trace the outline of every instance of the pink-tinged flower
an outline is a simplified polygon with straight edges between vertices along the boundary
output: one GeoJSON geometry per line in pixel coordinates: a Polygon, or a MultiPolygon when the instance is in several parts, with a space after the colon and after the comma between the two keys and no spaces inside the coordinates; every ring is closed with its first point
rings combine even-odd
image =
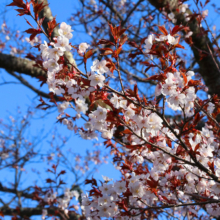
{"type": "Polygon", "coordinates": [[[105,120],[106,118],[107,113],[107,109],[105,108],[100,107],[102,106],[98,106],[97,110],[94,111],[93,114],[96,118],[98,120],[105,120]]]}
{"type": "Polygon", "coordinates": [[[48,213],[46,209],[43,209],[42,212],[42,219],[44,220],[48,213]]]}
{"type": "Polygon", "coordinates": [[[130,107],[128,107],[125,112],[124,115],[126,119],[127,120],[132,119],[135,114],[135,111],[130,107]]]}
{"type": "Polygon", "coordinates": [[[88,106],[86,102],[85,104],[85,99],[81,98],[80,98],[75,101],[76,105],[75,110],[78,112],[76,113],[81,113],[81,111],[84,115],[88,109],[88,106]]]}
{"type": "Polygon", "coordinates": [[[176,93],[178,94],[175,94],[169,97],[167,101],[172,105],[179,107],[179,105],[183,106],[185,103],[185,98],[186,98],[185,94],[179,93],[181,94],[176,93]]]}
{"type": "Polygon", "coordinates": [[[48,45],[46,41],[44,41],[44,44],[41,44],[40,47],[41,52],[43,60],[47,60],[49,55],[48,49],[48,45]]]}
{"type": "Polygon", "coordinates": [[[112,130],[103,130],[102,132],[102,136],[101,134],[102,138],[106,139],[110,139],[108,140],[112,139],[114,131],[114,129],[110,129],[112,130]]]}
{"type": "Polygon", "coordinates": [[[99,189],[102,193],[104,195],[108,195],[112,193],[113,191],[113,185],[111,184],[104,183],[103,185],[99,187],[99,189]]]}
{"type": "Polygon", "coordinates": [[[179,10],[180,8],[180,12],[185,13],[187,8],[188,8],[188,4],[182,4],[181,6],[180,4],[179,10]]]}
{"type": "Polygon", "coordinates": [[[122,98],[123,97],[118,97],[117,95],[113,93],[113,96],[110,100],[110,101],[113,105],[114,107],[118,109],[119,107],[120,109],[120,101],[122,98]]]}
{"type": "Polygon", "coordinates": [[[99,205],[102,205],[111,203],[111,202],[113,199],[114,198],[108,195],[104,195],[101,197],[99,197],[98,202],[99,205]]]}
{"type": "Polygon", "coordinates": [[[44,68],[48,69],[49,72],[58,72],[60,70],[60,66],[59,65],[56,61],[57,60],[52,59],[48,59],[50,60],[44,62],[43,64],[44,68]]]}
{"type": "Polygon", "coordinates": [[[162,94],[166,96],[169,95],[175,94],[177,87],[175,85],[169,84],[163,84],[162,89],[162,94]]]}
{"type": "Polygon", "coordinates": [[[145,129],[148,125],[148,118],[147,117],[143,117],[138,115],[136,118],[136,122],[139,128],[141,128],[145,127],[145,129]]]}
{"type": "Polygon", "coordinates": [[[69,45],[69,41],[66,37],[62,36],[59,36],[57,39],[57,44],[56,42],[55,47],[59,48],[59,50],[64,51],[62,52],[69,51],[71,50],[71,46],[69,45]]]}
{"type": "Polygon", "coordinates": [[[149,35],[147,39],[145,41],[145,46],[144,44],[145,51],[143,52],[148,53],[149,53],[151,48],[152,48],[153,42],[155,38],[156,37],[152,34],[150,35],[149,35]]]}
{"type": "Polygon", "coordinates": [[[126,181],[122,181],[120,182],[116,182],[114,185],[114,189],[118,195],[119,194],[124,193],[127,189],[126,185],[126,181]]]}
{"type": "Polygon", "coordinates": [[[169,34],[168,36],[167,34],[167,39],[169,44],[174,45],[178,44],[179,40],[179,39],[174,37],[169,34]]]}
{"type": "Polygon", "coordinates": [[[63,21],[60,25],[60,30],[59,28],[58,33],[62,36],[67,37],[65,38],[71,39],[73,35],[71,34],[73,33],[70,33],[74,31],[72,30],[70,25],[68,25],[64,22],[63,21]]]}
{"type": "Polygon", "coordinates": [[[58,61],[61,56],[63,56],[64,52],[63,54],[63,51],[58,48],[54,47],[56,48],[49,48],[48,53],[49,51],[49,57],[50,59],[54,59],[54,60],[58,61]]]}
{"type": "Polygon", "coordinates": [[[70,103],[65,101],[65,102],[60,103],[58,106],[58,110],[60,113],[64,111],[64,110],[68,108],[70,103]]]}
{"type": "Polygon", "coordinates": [[[85,43],[81,43],[79,46],[79,51],[78,49],[79,53],[85,53],[86,51],[90,46],[89,44],[85,43]]]}
{"type": "Polygon", "coordinates": [[[176,23],[177,20],[175,18],[175,14],[172,12],[168,14],[169,19],[171,19],[173,23],[176,23]]]}
{"type": "Polygon", "coordinates": [[[142,183],[139,181],[134,182],[133,184],[129,184],[129,187],[131,192],[133,196],[133,197],[137,197],[141,198],[144,194],[144,189],[142,183]]]}
{"type": "Polygon", "coordinates": [[[93,63],[92,67],[91,65],[91,70],[98,73],[99,74],[103,74],[109,72],[109,68],[107,67],[106,66],[107,61],[106,60],[98,61],[100,60],[95,60],[93,63]]]}
{"type": "Polygon", "coordinates": [[[188,38],[194,34],[192,33],[194,32],[190,31],[185,35],[185,38],[188,38]]]}
{"type": "Polygon", "coordinates": [[[110,217],[114,214],[114,210],[109,204],[105,204],[101,206],[98,206],[99,214],[100,216],[109,218],[110,217]]]}
{"type": "Polygon", "coordinates": [[[207,111],[209,114],[212,114],[215,108],[215,105],[213,103],[209,102],[208,104],[207,111]]]}
{"type": "Polygon", "coordinates": [[[155,96],[159,96],[161,94],[162,90],[162,85],[163,84],[159,83],[156,85],[155,92],[155,96]]]}
{"type": "Polygon", "coordinates": [[[209,13],[208,9],[202,12],[202,16],[204,19],[207,15],[208,17],[208,11],[209,13]]]}
{"type": "Polygon", "coordinates": [[[98,86],[103,87],[104,86],[104,82],[105,78],[103,75],[97,74],[92,74],[94,75],[90,75],[88,79],[90,80],[90,86],[94,86],[94,87],[98,85],[98,86]]]}

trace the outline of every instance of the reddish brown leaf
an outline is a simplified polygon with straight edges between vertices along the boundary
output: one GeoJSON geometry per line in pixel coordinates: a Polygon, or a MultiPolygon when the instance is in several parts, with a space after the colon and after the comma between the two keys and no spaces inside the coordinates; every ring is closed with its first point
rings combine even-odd
{"type": "Polygon", "coordinates": [[[102,52],[101,56],[102,55],[106,55],[113,54],[113,50],[110,48],[102,48],[100,49],[102,52]]]}
{"type": "Polygon", "coordinates": [[[97,186],[97,181],[93,178],[91,179],[86,179],[85,182],[86,185],[91,183],[93,185],[97,186]]]}
{"type": "Polygon", "coordinates": [[[47,180],[46,178],[46,182],[49,183],[56,183],[56,182],[48,178],[47,180]]]}
{"type": "Polygon", "coordinates": [[[185,49],[185,47],[179,44],[174,45],[176,46],[174,47],[179,48],[185,49]]]}
{"type": "Polygon", "coordinates": [[[135,41],[128,41],[128,44],[133,47],[138,48],[139,47],[135,41]]]}
{"type": "Polygon", "coordinates": [[[24,0],[12,0],[14,1],[10,4],[6,6],[15,6],[23,8],[27,7],[26,6],[26,4],[22,1],[24,0]]]}
{"type": "Polygon", "coordinates": [[[206,0],[205,5],[204,3],[204,8],[210,1],[211,0],[206,0]]]}
{"type": "Polygon", "coordinates": [[[165,35],[168,35],[168,33],[165,27],[163,26],[158,26],[159,30],[165,35]]]}
{"type": "Polygon", "coordinates": [[[122,133],[127,134],[132,134],[132,133],[129,129],[125,129],[122,133]]]}
{"type": "Polygon", "coordinates": [[[35,19],[37,20],[38,19],[38,15],[42,10],[44,7],[48,6],[48,4],[43,5],[44,3],[45,2],[40,3],[36,2],[33,0],[31,0],[32,6],[33,4],[33,8],[35,15],[35,19]]]}
{"type": "Polygon", "coordinates": [[[207,163],[212,172],[215,173],[214,165],[214,161],[212,162],[208,161],[208,163],[207,163]]]}
{"type": "Polygon", "coordinates": [[[116,54],[119,55],[122,49],[122,47],[121,47],[116,50],[116,54]]]}
{"type": "Polygon", "coordinates": [[[123,45],[128,39],[128,37],[129,36],[125,35],[121,38],[120,39],[120,45],[123,45]]]}
{"type": "Polygon", "coordinates": [[[90,58],[93,54],[93,49],[90,50],[86,52],[84,58],[85,56],[85,60],[86,59],[90,58]]]}
{"type": "Polygon", "coordinates": [[[184,30],[188,30],[190,28],[186,27],[185,27],[181,25],[179,25],[181,26],[177,25],[172,29],[171,34],[172,35],[174,35],[180,31],[184,30]]]}
{"type": "Polygon", "coordinates": [[[99,41],[96,45],[102,45],[100,44],[110,45],[114,46],[116,44],[108,40],[102,39],[100,40],[99,41]]]}
{"type": "Polygon", "coordinates": [[[25,17],[26,22],[33,28],[34,28],[26,18],[25,17]]]}
{"type": "Polygon", "coordinates": [[[201,85],[201,81],[197,80],[190,80],[188,83],[189,86],[197,86],[201,85]]]}
{"type": "Polygon", "coordinates": [[[198,143],[195,147],[194,151],[196,154],[197,151],[200,147],[200,143],[198,143]]]}
{"type": "Polygon", "coordinates": [[[56,18],[55,17],[50,21],[48,23],[48,35],[51,37],[52,34],[54,29],[60,24],[58,23],[56,23],[56,18]]]}
{"type": "Polygon", "coordinates": [[[31,42],[36,36],[37,35],[41,33],[42,33],[41,29],[37,29],[31,28],[27,30],[24,32],[31,34],[30,39],[31,42]]]}
{"type": "Polygon", "coordinates": [[[201,115],[199,114],[201,113],[197,113],[194,118],[194,122],[193,120],[195,126],[196,125],[197,125],[200,120],[205,116],[201,115]]]}
{"type": "Polygon", "coordinates": [[[183,73],[181,73],[183,77],[184,81],[185,86],[187,83],[187,78],[185,74],[183,73]]]}
{"type": "Polygon", "coordinates": [[[154,75],[144,80],[148,81],[151,80],[156,80],[160,81],[160,82],[165,80],[166,79],[166,75],[165,74],[162,74],[158,75],[154,75]]]}

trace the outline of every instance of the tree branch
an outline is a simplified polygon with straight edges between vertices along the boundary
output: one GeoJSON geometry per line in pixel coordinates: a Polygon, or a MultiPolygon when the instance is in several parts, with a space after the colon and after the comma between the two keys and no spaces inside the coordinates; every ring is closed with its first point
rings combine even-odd
{"type": "Polygon", "coordinates": [[[0,191],[3,192],[11,193],[16,194],[17,192],[20,196],[31,199],[33,198],[33,195],[28,193],[26,193],[23,191],[18,191],[15,189],[13,189],[2,186],[1,182],[0,184],[0,191]]]}
{"type": "MultiPolygon", "coordinates": [[[[0,207],[0,211],[2,211],[5,216],[14,216],[12,215],[16,214],[20,216],[24,216],[29,217],[38,215],[42,215],[42,213],[43,207],[27,208],[28,207],[14,209],[9,207],[7,207],[3,206],[5,207],[0,207]]],[[[58,208],[54,207],[50,207],[52,208],[47,208],[48,214],[49,215],[58,216],[63,217],[63,214],[58,212],[58,208]]],[[[72,212],[70,212],[68,213],[69,219],[67,216],[66,219],[77,220],[81,217],[72,212]]]]}
{"type": "Polygon", "coordinates": [[[30,76],[33,77],[38,77],[42,76],[46,78],[47,78],[47,76],[46,72],[39,68],[32,66],[36,63],[35,62],[27,59],[21,58],[6,54],[0,53],[0,68],[3,68],[9,71],[12,71],[25,74],[30,76]]]}

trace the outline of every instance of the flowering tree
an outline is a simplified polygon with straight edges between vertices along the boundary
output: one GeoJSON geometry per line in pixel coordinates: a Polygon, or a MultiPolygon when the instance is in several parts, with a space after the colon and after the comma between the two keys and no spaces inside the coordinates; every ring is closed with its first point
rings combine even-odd
{"type": "MultiPolygon", "coordinates": [[[[121,1],[81,1],[83,7],[71,19],[73,27],[80,23],[91,36],[91,42],[82,42],[78,45],[72,45],[70,41],[74,34],[71,26],[63,22],[59,25],[52,16],[47,1],[33,1],[14,0],[9,6],[16,6],[20,16],[26,15],[37,23],[35,27],[27,20],[31,27],[26,31],[30,36],[30,42],[40,33],[47,37],[43,44],[35,45],[41,53],[41,57],[28,54],[29,61],[22,65],[23,59],[3,54],[1,59],[13,60],[16,65],[0,64],[22,82],[23,77],[12,73],[14,71],[38,77],[49,86],[48,93],[37,90],[27,82],[23,83],[43,97],[48,98],[57,106],[59,113],[57,119],[71,130],[76,129],[84,140],[101,139],[114,156],[112,161],[121,173],[121,180],[111,180],[106,177],[100,184],[94,178],[86,180],[86,184],[91,184],[91,189],[88,194],[82,192],[80,200],[80,208],[72,210],[69,205],[72,197],[79,194],[75,191],[66,191],[63,202],[51,191],[40,205],[42,217],[57,216],[63,219],[81,218],[96,219],[105,218],[128,219],[205,219],[220,218],[220,199],[219,117],[219,94],[220,74],[218,57],[219,53],[218,39],[210,29],[206,20],[208,13],[204,8],[210,1],[193,1],[196,11],[192,12],[186,1],[175,0],[121,1]],[[193,63],[189,54],[183,54],[183,48],[191,48],[193,53],[193,63]],[[85,121],[84,125],[76,128],[79,117],[85,121]],[[67,108],[74,109],[72,115],[65,113],[67,108]],[[164,25],[157,24],[157,17],[163,21],[164,25]],[[78,57],[74,61],[73,56],[74,50],[78,57]],[[76,63],[83,64],[83,71],[76,63]],[[33,68],[33,61],[37,62],[33,68]],[[212,40],[208,39],[211,34],[212,40]]],[[[52,107],[41,97],[39,107],[45,108],[52,107]]],[[[53,165],[52,173],[57,177],[57,168],[53,165]]],[[[57,184],[51,178],[52,183],[57,184]]]]}

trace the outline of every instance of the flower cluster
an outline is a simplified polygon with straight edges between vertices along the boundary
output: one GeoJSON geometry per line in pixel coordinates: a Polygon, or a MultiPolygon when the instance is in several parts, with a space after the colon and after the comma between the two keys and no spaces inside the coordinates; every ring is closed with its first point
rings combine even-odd
{"type": "Polygon", "coordinates": [[[175,111],[178,110],[184,109],[185,111],[186,116],[189,117],[193,115],[194,114],[193,109],[194,105],[194,101],[196,98],[195,89],[193,86],[189,86],[188,84],[194,75],[194,71],[189,71],[185,74],[181,73],[184,74],[184,78],[182,77],[180,72],[175,72],[174,74],[169,72],[167,74],[167,78],[163,84],[158,84],[156,89],[157,91],[157,95],[163,94],[165,97],[169,96],[167,99],[168,106],[175,111]]]}
{"type": "Polygon", "coordinates": [[[72,30],[70,26],[63,22],[62,24],[61,22],[60,28],[58,31],[60,35],[61,36],[58,36],[55,43],[50,43],[50,45],[54,47],[49,49],[49,45],[45,41],[40,47],[42,55],[43,60],[44,60],[43,64],[44,68],[48,70],[48,77],[47,82],[50,91],[57,95],[64,94],[65,90],[61,86],[65,84],[65,82],[61,80],[56,78],[56,73],[57,73],[62,70],[63,65],[59,63],[59,59],[63,56],[65,51],[69,51],[71,50],[71,46],[69,45],[69,41],[72,37],[72,30]]]}
{"type": "MultiPolygon", "coordinates": [[[[201,200],[205,198],[207,202],[206,208],[210,215],[216,216],[220,214],[217,202],[220,198],[220,182],[214,181],[220,177],[219,140],[216,136],[214,122],[209,122],[199,131],[196,126],[203,116],[211,117],[216,106],[215,101],[211,102],[211,98],[200,102],[196,94],[202,82],[194,80],[194,72],[176,68],[177,56],[172,52],[176,47],[180,47],[175,28],[170,34],[161,26],[162,35],[149,35],[145,40],[143,56],[157,48],[161,49],[166,56],[160,55],[163,53],[154,53],[154,55],[171,63],[167,68],[159,68],[162,73],[151,77],[147,80],[158,80],[156,87],[154,100],[141,98],[135,85],[134,90],[122,88],[123,92],[112,90],[105,82],[106,77],[115,77],[109,67],[111,61],[107,59],[93,61],[90,71],[85,74],[72,70],[66,70],[61,58],[68,49],[68,45],[57,41],[59,37],[67,39],[71,29],[67,31],[59,30],[60,35],[52,48],[48,48],[47,44],[42,45],[42,56],[44,60],[44,66],[48,71],[49,77],[53,75],[53,84],[49,85],[50,91],[57,95],[63,95],[64,101],[58,105],[58,110],[63,116],[65,110],[70,106],[76,110],[76,118],[80,118],[83,113],[86,117],[86,123],[79,129],[79,133],[83,139],[97,139],[99,133],[102,138],[107,139],[106,145],[114,148],[116,168],[122,172],[122,180],[109,184],[107,180],[99,187],[94,183],[89,196],[84,194],[82,198],[82,208],[87,218],[94,219],[101,217],[109,217],[129,219],[129,216],[136,216],[135,219],[142,219],[141,210],[159,206],[164,207],[165,202],[172,206],[178,206],[177,211],[182,213],[190,212],[192,216],[197,212],[197,206],[180,206],[191,202],[195,195],[201,200]],[[173,125],[163,114],[167,106],[181,115],[183,122],[177,122],[173,125]],[[116,142],[120,143],[121,147],[116,148],[112,143],[113,137],[116,142]],[[160,99],[163,99],[163,106],[160,105],[160,99]],[[200,115],[201,105],[204,111],[200,115]],[[74,107],[70,102],[74,100],[74,107]],[[194,122],[190,120],[195,116],[194,122]],[[146,163],[151,165],[146,167],[146,163]]],[[[70,129],[74,129],[71,117],[58,118],[70,129]]],[[[78,52],[84,57],[89,44],[81,43],[78,52]]],[[[66,210],[69,200],[57,200],[61,209],[66,210]]],[[[185,13],[184,7],[181,12],[185,13]]],[[[115,53],[113,57],[117,60],[115,53]]]]}
{"type": "MultiPolygon", "coordinates": [[[[141,219],[140,209],[146,208],[149,206],[157,207],[165,202],[172,204],[178,204],[179,202],[190,203],[192,195],[196,195],[213,200],[219,201],[220,196],[220,184],[208,178],[206,173],[191,165],[180,165],[170,156],[159,151],[152,151],[146,148],[142,148],[141,150],[135,150],[130,154],[131,158],[129,160],[134,164],[133,170],[135,170],[135,163],[140,168],[141,164],[143,164],[144,158],[152,163],[151,170],[144,170],[139,174],[129,171],[123,172],[123,165],[121,165],[123,180],[111,184],[107,181],[95,189],[91,190],[93,197],[83,194],[82,201],[83,209],[88,219],[96,219],[99,217],[112,217],[117,218],[122,217],[127,219],[132,215],[136,215],[135,219],[141,219]],[[132,160],[132,158],[137,157],[138,153],[141,153],[138,159],[132,160]],[[174,191],[170,191],[170,189],[175,189],[174,191]]],[[[219,154],[219,144],[216,143],[216,140],[210,127],[206,126],[196,136],[192,133],[190,133],[185,141],[190,144],[190,148],[193,150],[197,147],[200,153],[196,156],[198,161],[203,165],[207,167],[207,162],[212,163],[214,154],[219,154]]],[[[170,132],[163,128],[160,135],[160,141],[156,144],[167,152],[172,153],[179,151],[179,145],[176,143],[172,149],[166,143],[166,137],[168,136],[173,139],[176,139],[170,132]]],[[[206,206],[207,210],[211,215],[218,216],[220,215],[219,206],[215,204],[207,204],[206,206]]],[[[176,210],[177,214],[180,210],[182,213],[189,212],[196,213],[196,207],[180,207],[176,210]]],[[[215,172],[217,177],[220,177],[220,159],[215,159],[215,163],[216,167],[215,172]]],[[[185,153],[180,156],[183,160],[192,162],[189,156],[185,153]]]]}
{"type": "MultiPolygon", "coordinates": [[[[65,214],[68,214],[70,201],[71,201],[73,197],[75,197],[77,201],[79,196],[78,190],[77,192],[76,190],[70,191],[69,187],[64,190],[64,195],[62,197],[58,197],[58,196],[57,192],[47,192],[47,193],[44,198],[44,202],[47,204],[57,204],[58,208],[59,208],[64,211],[65,214]]],[[[46,208],[44,208],[42,214],[42,219],[45,219],[45,217],[48,213],[46,208]]]]}
{"type": "MultiPolygon", "coordinates": [[[[190,13],[186,12],[188,8],[188,4],[181,4],[179,7],[179,12],[183,14],[185,18],[186,21],[189,21],[190,20],[189,15],[189,14],[190,13]]],[[[168,18],[174,23],[176,23],[177,19],[176,21],[175,14],[172,12],[168,14],[168,18]]]]}

